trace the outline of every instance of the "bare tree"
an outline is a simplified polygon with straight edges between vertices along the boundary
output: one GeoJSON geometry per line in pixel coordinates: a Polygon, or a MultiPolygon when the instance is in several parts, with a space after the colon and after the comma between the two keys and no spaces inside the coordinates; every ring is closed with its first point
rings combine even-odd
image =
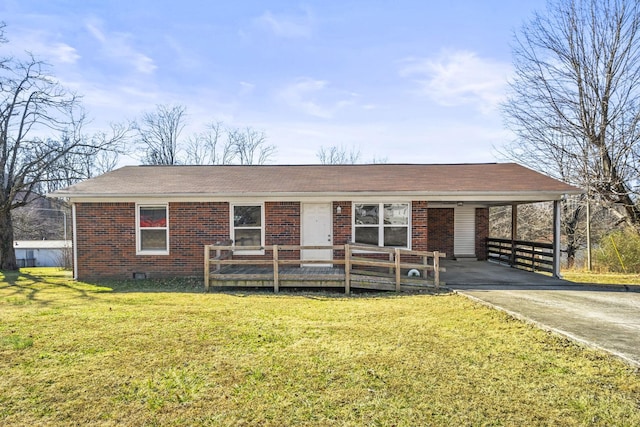
{"type": "MultiPolygon", "coordinates": [[[[59,85],[48,73],[44,63],[27,54],[24,60],[8,57],[0,59],[0,270],[14,270],[18,268],[13,247],[14,231],[12,211],[29,203],[37,191],[51,179],[49,172],[55,167],[67,167],[59,161],[67,155],[81,152],[89,156],[94,156],[108,147],[111,141],[92,141],[82,137],[82,125],[84,116],[77,96],[59,85]],[[59,138],[49,138],[45,135],[64,135],[59,138]]],[[[0,27],[0,39],[4,37],[3,27],[0,27]]]]}
{"type": "Polygon", "coordinates": [[[204,132],[197,133],[188,138],[184,147],[178,141],[176,145],[179,151],[184,152],[184,160],[178,159],[181,163],[193,165],[229,165],[233,164],[248,165],[269,163],[276,151],[276,146],[267,143],[267,138],[265,133],[249,127],[241,128],[225,128],[222,122],[214,122],[209,124],[204,132]]]}
{"type": "Polygon", "coordinates": [[[140,146],[144,153],[142,160],[143,164],[158,165],[174,165],[179,163],[179,137],[185,126],[185,121],[186,107],[179,105],[172,106],[162,105],[157,105],[156,111],[144,113],[139,123],[135,126],[138,133],[140,146]]]}
{"type": "Polygon", "coordinates": [[[373,156],[371,160],[371,163],[374,164],[384,164],[388,163],[388,157],[381,157],[373,156]]]}
{"type": "MultiPolygon", "coordinates": [[[[552,242],[552,235],[551,206],[549,203],[536,203],[532,204],[523,204],[518,206],[518,228],[516,232],[518,240],[522,240],[548,242],[552,242]]],[[[512,206],[508,205],[506,206],[498,206],[490,208],[490,236],[498,238],[503,238],[507,239],[511,238],[512,206]]]]}
{"type": "Polygon", "coordinates": [[[186,157],[185,164],[196,165],[219,165],[232,164],[234,155],[228,138],[225,140],[226,133],[221,122],[215,122],[210,124],[204,132],[191,136],[188,140],[185,149],[186,157]]]}
{"type": "MultiPolygon", "coordinates": [[[[332,164],[336,165],[343,164],[353,164],[366,163],[366,161],[362,161],[362,155],[360,150],[353,146],[349,149],[342,145],[338,146],[334,145],[329,147],[321,146],[316,155],[321,164],[332,164]]],[[[373,156],[368,163],[373,164],[380,164],[387,163],[388,161],[387,157],[379,157],[373,156]]]]}
{"type": "Polygon", "coordinates": [[[349,149],[342,145],[338,146],[333,144],[333,146],[327,147],[321,146],[316,155],[321,164],[356,164],[360,162],[361,157],[361,153],[359,149],[352,147],[349,149]]]}
{"type": "MultiPolygon", "coordinates": [[[[546,14],[537,14],[516,36],[514,50],[515,76],[510,85],[510,93],[504,107],[507,124],[517,134],[517,141],[505,150],[507,156],[554,176],[587,189],[589,197],[609,206],[616,204],[623,206],[624,211],[612,210],[630,225],[640,229],[640,207],[638,203],[640,176],[639,164],[640,148],[640,3],[635,0],[557,0],[549,3],[546,14]]],[[[568,213],[576,219],[580,211],[568,213]]]]}
{"type": "Polygon", "coordinates": [[[37,196],[25,206],[12,210],[12,219],[14,226],[14,236],[15,240],[56,240],[68,239],[71,235],[71,209],[69,205],[62,200],[46,198],[37,196]]]}
{"type": "MultiPolygon", "coordinates": [[[[130,125],[112,124],[110,132],[101,131],[91,135],[81,135],[77,138],[84,140],[84,144],[60,157],[43,175],[42,186],[37,190],[42,194],[49,193],[61,188],[69,186],[86,179],[92,178],[110,171],[116,168],[119,160],[119,156],[126,151],[124,147],[130,137],[131,129],[130,125]],[[97,146],[105,147],[97,152],[93,147],[97,146]]],[[[68,139],[68,135],[63,135],[62,139],[68,139]]]]}
{"type": "Polygon", "coordinates": [[[267,143],[267,139],[265,133],[249,127],[243,128],[233,128],[227,130],[228,142],[227,140],[228,147],[231,157],[230,159],[232,163],[236,163],[242,165],[261,165],[267,163],[276,152],[276,147],[267,143]]]}

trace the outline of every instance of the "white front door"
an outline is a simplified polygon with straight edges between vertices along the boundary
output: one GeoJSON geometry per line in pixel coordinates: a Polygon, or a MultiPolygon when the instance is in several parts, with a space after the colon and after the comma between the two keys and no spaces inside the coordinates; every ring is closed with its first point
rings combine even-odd
{"type": "MultiPolygon", "coordinates": [[[[302,231],[302,246],[331,246],[333,241],[332,230],[332,203],[304,203],[302,206],[302,219],[301,223],[302,231]]],[[[302,250],[301,259],[325,260],[330,261],[334,252],[330,249],[302,250]]],[[[309,266],[330,266],[331,264],[309,264],[309,266]]]]}

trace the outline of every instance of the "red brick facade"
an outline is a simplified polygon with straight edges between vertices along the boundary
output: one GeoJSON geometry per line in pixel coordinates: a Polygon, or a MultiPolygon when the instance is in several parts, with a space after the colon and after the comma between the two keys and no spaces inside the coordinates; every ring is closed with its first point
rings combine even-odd
{"type": "Polygon", "coordinates": [[[423,201],[412,201],[412,212],[411,216],[412,220],[411,234],[412,232],[411,240],[412,250],[421,251],[428,251],[429,229],[428,210],[427,202],[423,201]]]}
{"type": "Polygon", "coordinates": [[[145,273],[148,277],[171,276],[198,276],[203,274],[203,251],[204,245],[229,239],[229,204],[223,203],[169,203],[169,255],[136,255],[135,203],[76,203],[76,248],[78,260],[78,277],[82,279],[89,278],[132,278],[134,273],[145,273]]]}
{"type": "MultiPolygon", "coordinates": [[[[144,273],[148,277],[203,276],[203,249],[205,245],[230,239],[230,204],[225,202],[170,202],[169,207],[169,255],[136,255],[136,203],[76,203],[76,229],[77,273],[79,279],[114,278],[131,278],[136,273],[144,273]]],[[[429,208],[425,201],[412,201],[412,249],[446,252],[448,256],[453,256],[453,208],[429,208]]],[[[301,233],[301,202],[265,202],[264,207],[265,227],[265,245],[299,245],[301,233]]],[[[352,240],[352,201],[337,201],[332,203],[333,227],[333,243],[337,245],[348,243],[352,240]]],[[[486,259],[485,241],[488,234],[488,209],[476,209],[476,251],[479,259],[486,259]]],[[[283,257],[298,258],[298,253],[283,253],[283,257]]],[[[343,257],[344,253],[336,251],[333,258],[343,257]]],[[[271,257],[271,253],[265,253],[265,257],[271,257]]]]}
{"type": "Polygon", "coordinates": [[[489,208],[476,208],[475,233],[476,234],[475,241],[476,256],[478,260],[486,260],[488,256],[487,253],[487,247],[486,242],[489,235],[489,208]]]}
{"type": "Polygon", "coordinates": [[[427,248],[428,251],[437,251],[445,253],[448,258],[453,258],[454,252],[454,208],[430,208],[428,211],[429,237],[427,248]]]}
{"type": "MultiPolygon", "coordinates": [[[[445,252],[448,258],[454,257],[454,208],[430,208],[428,215],[428,223],[429,237],[427,250],[445,252]]],[[[489,235],[489,208],[476,208],[475,213],[475,249],[477,260],[487,260],[486,241],[489,235]]]]}
{"type": "Polygon", "coordinates": [[[349,201],[340,201],[338,202],[333,202],[332,206],[333,218],[333,243],[336,245],[341,245],[349,243],[352,239],[351,220],[352,222],[352,203],[349,201]],[[336,212],[340,206],[340,213],[336,212]]]}
{"type": "Polygon", "coordinates": [[[267,202],[265,205],[265,217],[266,221],[265,228],[265,245],[300,245],[300,202],[267,202]]]}
{"type": "MultiPolygon", "coordinates": [[[[266,202],[265,207],[265,245],[300,245],[300,229],[301,207],[300,202],[266,202]]],[[[278,255],[282,259],[300,259],[299,251],[284,251],[278,255]]],[[[265,257],[272,258],[271,250],[266,252],[265,257]]]]}

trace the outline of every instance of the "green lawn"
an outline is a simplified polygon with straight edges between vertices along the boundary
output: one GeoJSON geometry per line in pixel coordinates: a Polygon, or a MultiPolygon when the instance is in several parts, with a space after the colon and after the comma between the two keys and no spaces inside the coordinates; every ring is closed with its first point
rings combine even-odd
{"type": "Polygon", "coordinates": [[[561,273],[563,278],[570,281],[580,283],[611,284],[633,284],[640,285],[640,274],[614,273],[608,273],[592,272],[577,270],[568,270],[561,273]]]}
{"type": "Polygon", "coordinates": [[[202,294],[201,285],[194,282],[132,282],[96,284],[73,282],[66,273],[50,269],[24,269],[22,273],[0,277],[0,425],[241,425],[277,426],[298,425],[409,426],[432,425],[565,425],[640,426],[640,373],[611,357],[581,347],[456,295],[363,295],[348,297],[323,293],[274,294],[251,292],[202,294]]]}

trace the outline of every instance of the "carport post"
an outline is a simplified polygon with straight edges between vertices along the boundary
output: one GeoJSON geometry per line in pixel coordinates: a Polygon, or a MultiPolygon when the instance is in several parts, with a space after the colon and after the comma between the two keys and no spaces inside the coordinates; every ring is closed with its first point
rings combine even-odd
{"type": "Polygon", "coordinates": [[[560,269],[561,246],[560,242],[561,238],[561,201],[556,199],[553,203],[553,276],[557,278],[561,278],[560,269]]]}
{"type": "Polygon", "coordinates": [[[516,254],[516,241],[518,238],[517,232],[518,216],[518,205],[513,202],[511,212],[511,245],[510,266],[515,268],[516,254]]]}

